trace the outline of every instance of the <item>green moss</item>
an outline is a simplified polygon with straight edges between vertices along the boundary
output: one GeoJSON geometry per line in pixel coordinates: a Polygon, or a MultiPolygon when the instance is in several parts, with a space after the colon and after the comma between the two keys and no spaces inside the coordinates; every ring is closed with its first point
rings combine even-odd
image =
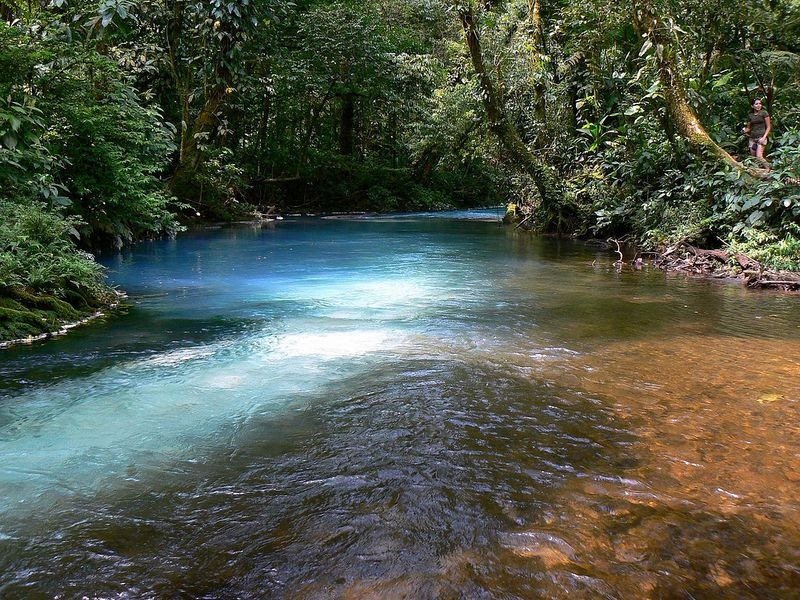
{"type": "Polygon", "coordinates": [[[26,310],[23,305],[17,301],[10,298],[0,296],[0,308],[5,308],[20,311],[26,310]]]}
{"type": "Polygon", "coordinates": [[[96,300],[78,292],[78,291],[67,289],[64,293],[65,300],[73,307],[81,312],[85,312],[97,307],[99,304],[96,300]]]}
{"type": "Polygon", "coordinates": [[[63,319],[75,319],[79,317],[80,313],[68,303],[51,295],[38,293],[33,292],[20,287],[15,287],[10,290],[12,295],[24,303],[25,306],[32,308],[37,308],[47,312],[53,313],[55,317],[63,319]]]}
{"type": "Polygon", "coordinates": [[[34,326],[45,328],[48,325],[46,319],[41,316],[40,311],[26,310],[18,310],[10,308],[0,307],[0,322],[9,323],[7,322],[25,323],[34,326]]]}
{"type": "Polygon", "coordinates": [[[0,321],[0,340],[7,340],[20,339],[41,334],[42,330],[38,327],[18,322],[4,322],[0,321]]]}
{"type": "MultiPolygon", "coordinates": [[[[24,338],[57,331],[66,324],[75,321],[92,313],[104,301],[89,295],[85,295],[76,290],[65,290],[65,301],[51,295],[34,292],[33,290],[16,287],[12,289],[6,288],[0,289],[0,341],[24,338]]],[[[110,303],[111,297],[104,299],[105,303],[110,303]]]]}

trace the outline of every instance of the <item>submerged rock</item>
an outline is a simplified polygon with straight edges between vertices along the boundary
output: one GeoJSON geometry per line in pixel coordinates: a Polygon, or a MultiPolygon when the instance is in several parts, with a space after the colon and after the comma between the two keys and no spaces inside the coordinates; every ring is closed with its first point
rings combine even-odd
{"type": "Polygon", "coordinates": [[[516,555],[527,557],[535,557],[541,559],[547,568],[572,562],[575,558],[576,552],[574,548],[562,538],[543,531],[529,531],[508,534],[502,539],[502,544],[516,555]]]}

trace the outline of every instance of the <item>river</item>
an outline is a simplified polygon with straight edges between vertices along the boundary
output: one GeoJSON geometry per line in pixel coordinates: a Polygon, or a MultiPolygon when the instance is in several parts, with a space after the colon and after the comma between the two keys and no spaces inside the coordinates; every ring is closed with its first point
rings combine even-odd
{"type": "Polygon", "coordinates": [[[144,243],[106,261],[112,280],[131,296],[125,309],[55,340],[0,352],[0,598],[798,598],[800,583],[800,296],[744,290],[740,285],[668,276],[652,268],[615,270],[612,256],[579,242],[539,238],[498,226],[493,210],[366,219],[288,219],[272,227],[233,226],[181,234],[176,240],[144,243]]]}

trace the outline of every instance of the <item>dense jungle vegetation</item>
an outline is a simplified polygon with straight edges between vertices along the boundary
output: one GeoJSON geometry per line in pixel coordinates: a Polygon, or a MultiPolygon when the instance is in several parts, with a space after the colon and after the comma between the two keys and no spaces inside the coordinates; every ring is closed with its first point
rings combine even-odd
{"type": "Polygon", "coordinates": [[[144,238],[173,234],[191,220],[243,220],[274,206],[285,212],[418,210],[515,202],[537,230],[578,236],[623,237],[649,248],[680,240],[743,252],[775,268],[800,269],[800,1],[786,0],[747,3],[730,0],[511,0],[479,3],[435,0],[0,0],[0,339],[34,334],[109,301],[111,294],[91,253],[144,238]],[[753,97],[762,97],[774,125],[764,164],[750,159],[742,130],[753,97]]]}

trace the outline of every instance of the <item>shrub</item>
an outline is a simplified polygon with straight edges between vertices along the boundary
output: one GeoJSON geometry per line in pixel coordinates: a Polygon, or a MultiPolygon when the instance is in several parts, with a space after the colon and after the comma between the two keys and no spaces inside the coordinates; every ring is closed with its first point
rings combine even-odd
{"type": "Polygon", "coordinates": [[[104,269],[96,263],[91,255],[76,248],[74,241],[78,234],[76,227],[81,224],[76,217],[64,217],[47,209],[43,203],[34,201],[14,203],[0,200],[0,288],[10,289],[19,287],[67,298],[67,290],[73,290],[95,302],[109,296],[110,290],[103,282],[104,269]]]}

